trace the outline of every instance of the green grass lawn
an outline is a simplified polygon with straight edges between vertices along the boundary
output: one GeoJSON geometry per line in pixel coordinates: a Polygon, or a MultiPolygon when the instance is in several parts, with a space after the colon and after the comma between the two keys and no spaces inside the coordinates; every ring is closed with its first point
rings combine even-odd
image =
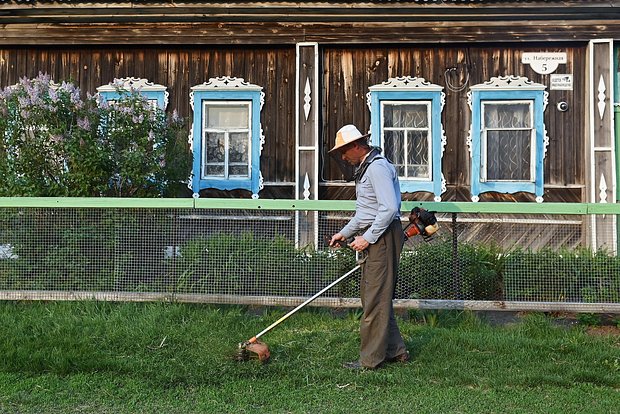
{"type": "Polygon", "coordinates": [[[298,313],[263,337],[272,352],[272,361],[264,366],[256,361],[237,362],[232,359],[239,342],[249,338],[280,317],[285,311],[273,308],[260,315],[245,308],[155,303],[23,303],[1,302],[0,307],[0,413],[416,413],[618,413],[620,405],[620,339],[617,335],[593,336],[586,333],[583,326],[559,327],[543,315],[529,315],[516,324],[493,328],[469,313],[443,312],[423,319],[415,316],[399,322],[413,358],[411,364],[390,366],[376,371],[352,372],[340,367],[343,362],[357,358],[359,311],[336,316],[332,312],[316,309],[298,313]]]}

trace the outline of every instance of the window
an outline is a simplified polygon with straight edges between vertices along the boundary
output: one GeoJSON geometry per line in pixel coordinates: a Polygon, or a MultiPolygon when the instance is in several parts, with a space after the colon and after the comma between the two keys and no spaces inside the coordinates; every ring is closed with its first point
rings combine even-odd
{"type": "Polygon", "coordinates": [[[441,123],[441,113],[446,99],[441,86],[430,84],[421,78],[408,77],[392,78],[380,85],[370,86],[368,97],[368,105],[371,112],[371,143],[384,149],[383,155],[396,166],[402,192],[411,192],[424,191],[433,193],[435,201],[440,201],[442,193],[446,191],[445,182],[441,169],[441,161],[446,141],[441,123]]]}
{"type": "Polygon", "coordinates": [[[224,102],[220,103],[204,101],[204,126],[203,131],[202,178],[215,177],[226,178],[242,178],[249,179],[251,167],[249,162],[251,157],[250,127],[251,123],[251,102],[224,102]]]}
{"type": "Polygon", "coordinates": [[[153,107],[158,107],[165,111],[168,104],[168,100],[169,94],[166,90],[165,86],[152,83],[146,79],[134,78],[124,78],[120,79],[116,79],[107,85],[102,86],[97,88],[97,92],[105,101],[112,105],[120,98],[119,90],[134,91],[134,90],[139,91],[140,95],[145,97],[153,107]]]}
{"type": "Polygon", "coordinates": [[[468,141],[472,163],[472,180],[471,185],[472,201],[478,201],[480,193],[492,191],[505,193],[528,192],[535,194],[537,202],[543,202],[543,161],[548,143],[548,139],[543,121],[543,113],[547,103],[547,93],[544,86],[519,77],[494,78],[486,83],[473,86],[469,94],[469,103],[472,110],[472,124],[468,141]]]}
{"type": "Polygon", "coordinates": [[[194,86],[190,95],[194,118],[190,139],[194,156],[193,176],[191,186],[196,198],[201,189],[214,188],[225,190],[242,189],[251,190],[253,198],[258,198],[258,193],[263,187],[263,179],[260,170],[260,154],[264,141],[260,120],[260,111],[264,102],[264,94],[261,87],[250,84],[239,78],[220,77],[211,79],[202,85],[194,86]]]}

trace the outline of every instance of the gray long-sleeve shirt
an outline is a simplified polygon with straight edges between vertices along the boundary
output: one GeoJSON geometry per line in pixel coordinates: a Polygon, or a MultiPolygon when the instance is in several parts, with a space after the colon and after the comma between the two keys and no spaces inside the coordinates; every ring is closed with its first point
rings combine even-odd
{"type": "Polygon", "coordinates": [[[346,238],[350,238],[363,229],[368,228],[362,235],[370,244],[374,244],[393,221],[400,217],[401,198],[400,189],[395,167],[384,158],[379,156],[371,162],[366,171],[356,184],[356,211],[354,216],[340,232],[346,238]]]}

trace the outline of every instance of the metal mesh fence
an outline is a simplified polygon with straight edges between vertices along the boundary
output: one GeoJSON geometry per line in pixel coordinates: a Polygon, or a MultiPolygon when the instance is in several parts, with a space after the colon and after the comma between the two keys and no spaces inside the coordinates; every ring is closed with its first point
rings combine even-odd
{"type": "MultiPolygon", "coordinates": [[[[296,247],[296,210],[201,208],[38,208],[6,207],[0,209],[0,298],[5,299],[32,299],[173,300],[198,302],[276,305],[293,305],[310,296],[356,265],[355,252],[346,248],[335,250],[323,243],[323,238],[338,231],[352,215],[352,211],[324,210],[316,212],[316,226],[311,226],[319,243],[296,247]]],[[[560,310],[568,308],[579,311],[617,311],[620,307],[620,261],[615,252],[616,227],[598,227],[597,238],[610,240],[608,247],[592,248],[592,220],[590,215],[506,214],[444,212],[437,214],[441,229],[430,241],[417,236],[407,241],[401,259],[399,280],[395,295],[399,306],[447,308],[486,308],[509,309],[518,303],[522,309],[560,310]]],[[[329,306],[358,306],[359,278],[358,272],[326,293],[317,303],[329,306]]]]}

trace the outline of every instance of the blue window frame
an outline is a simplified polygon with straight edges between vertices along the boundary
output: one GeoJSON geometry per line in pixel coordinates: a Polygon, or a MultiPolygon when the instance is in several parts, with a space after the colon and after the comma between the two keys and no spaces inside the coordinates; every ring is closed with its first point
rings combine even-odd
{"type": "Polygon", "coordinates": [[[441,201],[441,195],[446,189],[445,180],[442,173],[442,158],[446,140],[441,122],[441,113],[446,100],[441,86],[429,83],[422,78],[408,77],[390,78],[381,84],[370,86],[368,96],[368,104],[371,114],[371,143],[382,148],[386,157],[394,164],[398,172],[401,192],[412,192],[423,191],[433,193],[435,201],[441,201]]]}
{"type": "Polygon", "coordinates": [[[260,120],[260,114],[264,101],[264,94],[260,86],[250,84],[239,78],[220,77],[211,79],[205,83],[191,88],[190,101],[193,111],[193,122],[190,138],[194,159],[191,184],[194,197],[198,198],[200,190],[210,188],[225,190],[243,189],[251,191],[253,198],[258,198],[258,193],[263,187],[263,179],[260,169],[260,156],[264,142],[260,120]]]}
{"type": "Polygon", "coordinates": [[[102,86],[97,88],[98,93],[106,102],[113,102],[120,99],[120,91],[124,90],[131,91],[135,90],[145,97],[153,107],[158,107],[163,110],[167,109],[169,93],[167,91],[165,86],[152,83],[146,79],[134,78],[123,78],[121,79],[116,79],[107,85],[102,86]]]}
{"type": "Polygon", "coordinates": [[[548,95],[544,85],[534,83],[525,78],[512,76],[495,78],[483,84],[472,86],[468,96],[468,102],[472,111],[472,121],[468,142],[471,158],[471,189],[472,201],[479,201],[479,194],[486,192],[495,192],[506,193],[527,192],[535,194],[537,202],[543,202],[544,184],[544,159],[549,140],[546,133],[543,116],[548,100],[548,95]]]}

